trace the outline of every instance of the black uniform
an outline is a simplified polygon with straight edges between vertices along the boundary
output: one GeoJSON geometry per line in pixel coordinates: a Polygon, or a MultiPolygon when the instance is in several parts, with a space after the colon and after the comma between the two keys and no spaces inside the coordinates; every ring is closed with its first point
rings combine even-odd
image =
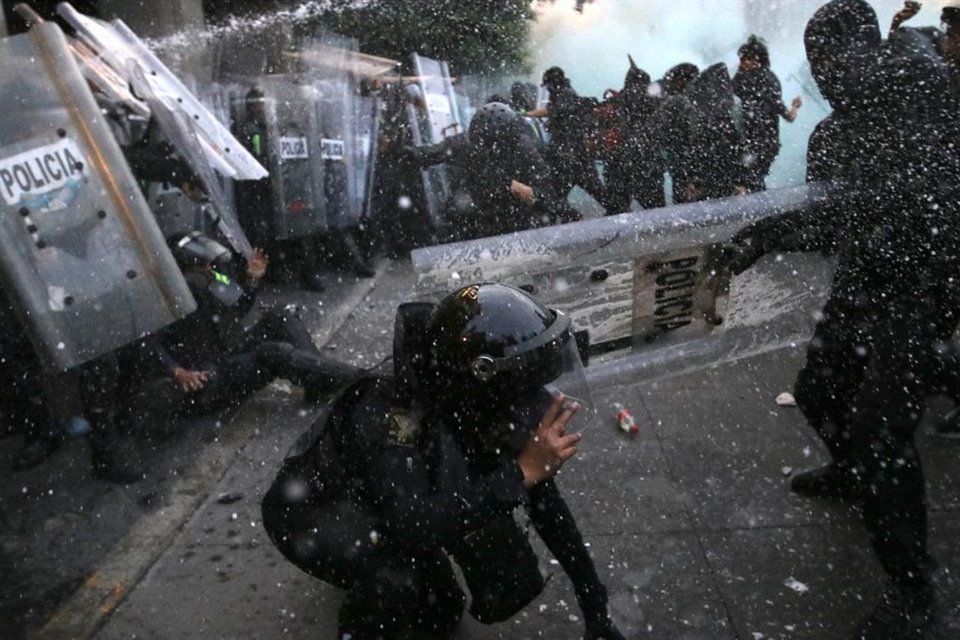
{"type": "Polygon", "coordinates": [[[693,107],[690,131],[691,136],[686,142],[691,146],[680,157],[686,164],[679,173],[698,190],[695,200],[729,197],[733,194],[739,174],[740,156],[740,139],[732,117],[733,101],[733,90],[726,64],[718,63],[707,68],[686,88],[685,95],[693,107]]]}
{"type": "Polygon", "coordinates": [[[581,97],[567,82],[560,85],[549,85],[549,115],[547,127],[550,137],[545,153],[558,193],[565,199],[574,187],[579,186],[597,200],[603,208],[608,209],[607,193],[596,168],[596,154],[587,147],[586,141],[592,125],[593,100],[581,97]]]}
{"type": "Polygon", "coordinates": [[[653,129],[655,114],[659,105],[659,99],[649,95],[650,76],[640,69],[632,68],[627,77],[623,91],[614,98],[614,108],[618,117],[620,136],[618,143],[605,167],[605,174],[609,206],[608,215],[628,211],[631,200],[635,199],[643,209],[651,209],[665,206],[663,162],[653,129]]]}
{"type": "Polygon", "coordinates": [[[807,362],[798,377],[795,391],[799,407],[829,448],[835,464],[794,479],[794,490],[821,494],[821,489],[843,492],[845,486],[862,500],[864,520],[879,560],[896,585],[919,588],[932,570],[927,548],[925,488],[921,466],[913,440],[922,407],[922,394],[936,368],[937,351],[948,341],[957,324],[958,295],[956,289],[958,175],[956,111],[944,65],[929,42],[902,31],[882,46],[874,12],[861,0],[836,0],[819,11],[807,26],[807,52],[821,90],[835,110],[812,134],[808,151],[809,179],[836,181],[845,195],[839,205],[744,233],[754,242],[780,248],[783,240],[839,251],[839,263],[831,292],[807,352],[807,362]],[[835,62],[817,67],[826,56],[835,62]]]}
{"type": "Polygon", "coordinates": [[[259,321],[249,329],[244,329],[243,320],[254,304],[256,291],[242,286],[229,275],[212,270],[185,270],[184,275],[198,306],[195,312],[164,330],[160,335],[155,359],[158,369],[166,378],[178,366],[188,370],[212,372],[210,379],[199,392],[188,394],[168,385],[180,408],[207,411],[235,404],[279,377],[288,379],[303,387],[310,397],[325,396],[360,376],[359,369],[327,359],[319,353],[302,321],[294,315],[270,310],[264,311],[259,321]]]}
{"type": "MultiPolygon", "coordinates": [[[[573,517],[551,479],[527,490],[513,450],[515,437],[500,439],[492,434],[512,434],[525,442],[543,414],[543,396],[518,391],[525,399],[513,403],[508,392],[497,393],[500,403],[480,400],[481,383],[454,395],[429,382],[445,386],[456,376],[452,372],[428,374],[436,366],[429,350],[444,341],[425,319],[427,305],[414,304],[412,312],[399,311],[395,342],[395,377],[371,377],[355,383],[330,404],[329,413],[298,441],[263,501],[263,523],[274,543],[290,561],[311,575],[349,591],[340,612],[340,636],[358,640],[447,638],[461,618],[465,598],[452,569],[450,557],[461,567],[472,597],[471,615],[483,623],[501,622],[513,616],[538,595],[545,585],[526,534],[510,514],[515,507],[525,506],[535,529],[569,575],[586,621],[589,638],[623,639],[607,617],[607,597],[573,517]]],[[[473,349],[476,339],[455,340],[454,348],[473,349]]],[[[521,292],[508,295],[507,302],[522,306],[521,292]]],[[[531,332],[509,333],[523,341],[534,338],[531,332]]],[[[542,367],[546,360],[535,357],[531,361],[542,367]]],[[[499,285],[479,285],[466,291],[499,285]]]]}
{"type": "Polygon", "coordinates": [[[737,184],[747,188],[752,192],[765,190],[765,179],[780,149],[779,132],[779,120],[787,114],[788,110],[782,99],[782,92],[779,80],[767,65],[757,69],[749,72],[738,71],[733,80],[733,86],[736,96],[740,98],[743,112],[741,160],[741,174],[737,184]]]}
{"type": "Polygon", "coordinates": [[[538,150],[526,122],[517,116],[512,131],[498,129],[491,144],[476,140],[476,134],[453,135],[442,143],[410,149],[410,153],[422,167],[446,162],[450,169],[454,193],[448,206],[448,237],[460,240],[498,235],[577,219],[578,215],[566,202],[557,189],[549,168],[538,150]],[[533,188],[535,201],[531,203],[523,202],[509,190],[514,180],[533,188]]]}

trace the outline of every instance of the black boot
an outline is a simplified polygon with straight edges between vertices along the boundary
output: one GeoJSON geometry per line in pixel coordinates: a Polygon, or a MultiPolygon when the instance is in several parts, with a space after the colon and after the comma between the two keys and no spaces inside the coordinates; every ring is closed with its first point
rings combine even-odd
{"type": "Polygon", "coordinates": [[[926,581],[913,585],[902,585],[891,581],[873,610],[860,624],[851,636],[852,640],[902,640],[910,638],[924,638],[923,630],[930,620],[934,603],[933,589],[926,581]]]}
{"type": "Polygon", "coordinates": [[[856,495],[858,484],[858,479],[852,468],[848,465],[836,463],[832,463],[821,467],[801,473],[793,477],[791,481],[791,489],[794,493],[810,497],[841,498],[849,498],[856,495]]]}
{"type": "Polygon", "coordinates": [[[91,416],[92,431],[89,437],[92,451],[91,466],[93,477],[112,483],[129,484],[142,480],[144,474],[141,466],[139,454],[130,438],[118,433],[112,419],[91,416]]]}

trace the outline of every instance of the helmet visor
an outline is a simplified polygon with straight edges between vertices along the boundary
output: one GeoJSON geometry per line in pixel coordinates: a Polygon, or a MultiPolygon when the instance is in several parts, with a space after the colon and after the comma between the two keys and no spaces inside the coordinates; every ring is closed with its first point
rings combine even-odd
{"type": "Polygon", "coordinates": [[[553,380],[544,384],[544,388],[553,398],[562,393],[565,406],[575,403],[580,406],[565,429],[567,433],[581,432],[595,424],[598,416],[597,410],[593,401],[578,348],[576,342],[571,333],[558,354],[560,361],[559,375],[553,380]]]}

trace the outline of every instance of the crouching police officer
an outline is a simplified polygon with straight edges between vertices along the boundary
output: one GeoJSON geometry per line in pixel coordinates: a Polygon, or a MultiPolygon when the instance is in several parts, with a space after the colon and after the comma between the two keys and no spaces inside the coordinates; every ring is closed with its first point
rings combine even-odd
{"type": "Polygon", "coordinates": [[[508,620],[538,596],[544,585],[535,553],[512,511],[523,504],[535,528],[571,579],[586,622],[586,639],[623,639],[607,615],[607,596],[572,515],[551,478],[576,451],[581,436],[565,430],[589,411],[585,378],[568,317],[543,307],[520,290],[492,283],[465,287],[436,304],[408,303],[398,309],[394,340],[394,370],[391,376],[370,376],[349,387],[330,404],[325,415],[296,444],[262,503],[264,525],[275,545],[293,563],[311,575],[348,591],[339,615],[339,637],[355,640],[449,638],[462,615],[466,598],[454,575],[450,557],[461,567],[471,596],[470,615],[485,624],[508,620]]]}

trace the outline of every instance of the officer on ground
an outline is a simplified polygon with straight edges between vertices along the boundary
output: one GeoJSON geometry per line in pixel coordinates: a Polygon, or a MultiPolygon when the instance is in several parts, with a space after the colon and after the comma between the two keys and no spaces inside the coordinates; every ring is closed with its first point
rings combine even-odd
{"type": "Polygon", "coordinates": [[[577,214],[557,191],[550,170],[537,149],[533,133],[524,120],[505,103],[491,102],[481,107],[472,118],[466,135],[453,136],[436,145],[408,148],[408,153],[420,167],[446,162],[451,169],[455,184],[461,185],[462,190],[454,193],[448,208],[450,236],[459,240],[498,235],[577,219],[577,214]]]}
{"type": "Polygon", "coordinates": [[[452,570],[451,558],[462,570],[471,598],[470,615],[484,623],[507,621],[535,599],[544,586],[536,555],[511,512],[524,505],[536,531],[570,577],[586,622],[586,639],[622,639],[607,615],[607,594],[573,518],[551,477],[576,453],[580,435],[564,431],[589,404],[582,368],[568,317],[543,307],[522,291],[501,285],[484,284],[465,287],[445,297],[439,304],[411,303],[399,306],[395,327],[393,375],[367,377],[350,387],[331,403],[328,415],[297,443],[263,501],[263,525],[281,552],[303,571],[348,591],[339,615],[339,637],[357,640],[450,638],[462,615],[466,598],[452,570]]]}
{"type": "Polygon", "coordinates": [[[794,98],[789,109],[783,104],[780,82],[770,68],[769,52],[765,43],[758,36],[753,35],[739,48],[740,65],[733,79],[734,92],[741,102],[743,117],[741,140],[741,164],[742,172],[737,184],[739,193],[755,192],[765,190],[765,179],[780,149],[779,132],[779,121],[781,117],[788,122],[793,122],[802,103],[799,97],[794,98]]]}
{"type": "Polygon", "coordinates": [[[735,239],[747,258],[734,267],[738,272],[764,251],[827,248],[840,256],[834,282],[796,382],[795,395],[803,413],[825,443],[833,459],[828,465],[793,477],[792,491],[812,497],[846,497],[858,500],[873,547],[890,580],[879,604],[851,636],[859,640],[914,637],[930,617],[933,598],[931,580],[935,565],[927,550],[925,483],[913,437],[939,353],[957,326],[959,302],[956,281],[960,160],[954,151],[959,134],[947,69],[929,39],[902,29],[883,44],[875,12],[865,0],[834,0],[821,7],[807,25],[804,40],[814,79],[834,111],[813,132],[808,149],[808,179],[835,181],[840,195],[838,206],[813,206],[802,214],[763,222],[748,228],[735,239]]]}
{"type": "MultiPolygon", "coordinates": [[[[291,313],[266,310],[251,328],[244,328],[244,319],[253,307],[259,285],[266,272],[268,261],[263,252],[257,249],[247,262],[243,284],[235,275],[233,265],[235,258],[224,246],[199,231],[175,235],[168,242],[197,303],[196,312],[161,331],[156,360],[164,372],[176,382],[176,388],[165,385],[167,389],[178,391],[174,399],[180,409],[208,411],[235,404],[280,376],[304,387],[307,400],[318,400],[359,377],[359,369],[327,359],[319,353],[302,321],[291,313]]],[[[147,393],[156,391],[152,386],[147,393]]]]}

